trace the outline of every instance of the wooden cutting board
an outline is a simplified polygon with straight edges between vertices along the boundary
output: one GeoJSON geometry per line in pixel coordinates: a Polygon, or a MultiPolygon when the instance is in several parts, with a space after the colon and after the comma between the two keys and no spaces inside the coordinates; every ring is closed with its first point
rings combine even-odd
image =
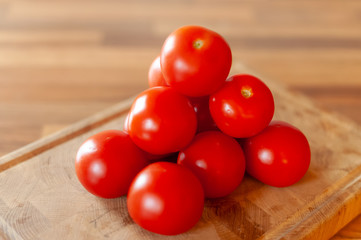
{"type": "MultiPolygon", "coordinates": [[[[352,122],[323,111],[318,108],[309,100],[303,96],[288,90],[280,84],[270,81],[258,75],[268,84],[274,94],[276,106],[275,118],[290,122],[303,131],[308,138],[311,146],[312,157],[310,169],[300,182],[288,188],[276,188],[265,185],[247,176],[239,187],[228,197],[206,201],[202,219],[193,229],[181,235],[170,237],[154,234],[142,229],[133,222],[127,213],[125,197],[110,200],[98,198],[88,193],[77,180],[74,168],[74,160],[77,149],[84,140],[96,132],[107,129],[120,129],[133,99],[129,99],[50,136],[0,158],[0,239],[169,239],[327,239],[361,212],[361,128],[352,122]]],[[[253,73],[237,63],[233,67],[233,73],[245,72],[253,73]]]]}

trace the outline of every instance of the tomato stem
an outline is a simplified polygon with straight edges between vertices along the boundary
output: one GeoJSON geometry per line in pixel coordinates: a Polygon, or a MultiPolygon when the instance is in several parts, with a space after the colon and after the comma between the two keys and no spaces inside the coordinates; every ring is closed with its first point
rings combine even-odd
{"type": "Polygon", "coordinates": [[[193,42],[193,46],[195,49],[199,49],[202,48],[203,44],[204,46],[204,42],[202,40],[198,39],[193,42]]]}
{"type": "Polygon", "coordinates": [[[247,87],[242,87],[241,92],[242,96],[246,98],[250,98],[253,94],[252,89],[247,87]]]}

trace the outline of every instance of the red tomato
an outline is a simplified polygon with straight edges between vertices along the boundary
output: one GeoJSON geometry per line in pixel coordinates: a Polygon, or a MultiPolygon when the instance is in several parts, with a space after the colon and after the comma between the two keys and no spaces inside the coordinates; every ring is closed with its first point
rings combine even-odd
{"type": "Polygon", "coordinates": [[[167,86],[167,83],[166,83],[161,70],[160,63],[160,56],[158,56],[152,63],[149,69],[148,76],[148,83],[150,88],[158,86],[167,86]]]}
{"type": "Polygon", "coordinates": [[[279,121],[272,121],[270,125],[260,133],[250,138],[246,139],[242,142],[244,149],[246,160],[246,169],[248,173],[260,181],[266,184],[277,187],[284,187],[289,186],[299,181],[305,174],[309,168],[311,155],[308,141],[301,131],[289,124],[279,121]]]}
{"type": "Polygon", "coordinates": [[[129,213],[133,220],[142,227],[153,232],[166,235],[173,235],[182,233],[193,227],[198,221],[202,214],[204,203],[204,195],[202,187],[198,179],[193,175],[191,171],[177,164],[165,162],[157,162],[150,165],[142,170],[136,177],[132,183],[128,193],[127,204],[129,213]]]}
{"type": "Polygon", "coordinates": [[[188,96],[203,96],[211,94],[221,87],[225,81],[229,73],[232,61],[232,57],[230,48],[226,41],[221,36],[215,32],[205,28],[197,26],[184,26],[171,33],[165,41],[161,51],[160,59],[163,75],[168,85],[174,88],[181,93],[188,96]]]}
{"type": "Polygon", "coordinates": [[[218,128],[225,133],[230,136],[238,138],[244,138],[252,136],[264,129],[271,122],[274,112],[274,102],[272,94],[268,87],[259,79],[250,75],[240,75],[233,75],[220,90],[210,96],[210,101],[209,105],[211,114],[218,128]]]}
{"type": "Polygon", "coordinates": [[[127,193],[130,184],[137,173],[147,165],[147,162],[142,152],[131,140],[128,134],[124,132],[116,130],[107,130],[94,135],[85,141],[80,147],[76,156],[75,167],[77,176],[82,185],[91,193],[97,196],[105,198],[114,198],[119,197],[127,193]]]}
{"type": "Polygon", "coordinates": [[[202,97],[191,97],[189,98],[193,106],[197,116],[198,127],[197,132],[200,132],[214,130],[218,130],[218,129],[210,113],[209,106],[209,96],[206,96],[202,97]]]}
{"type": "Polygon", "coordinates": [[[196,114],[191,104],[187,98],[169,87],[154,87],[143,92],[137,97],[131,108],[129,118],[129,133],[134,143],[147,152],[158,155],[170,153],[178,151],[191,142],[196,132],[197,124],[196,114]]]}
{"type": "Polygon", "coordinates": [[[211,198],[223,197],[234,191],[241,182],[243,178],[245,170],[245,159],[242,149],[236,140],[218,131],[209,131],[198,134],[188,146],[179,153],[178,159],[178,163],[187,167],[196,175],[203,185],[204,192],[206,197],[211,198]]]}

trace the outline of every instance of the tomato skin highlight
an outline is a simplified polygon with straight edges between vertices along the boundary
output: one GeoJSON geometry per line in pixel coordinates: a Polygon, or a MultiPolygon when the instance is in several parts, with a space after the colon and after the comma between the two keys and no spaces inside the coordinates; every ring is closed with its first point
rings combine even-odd
{"type": "Polygon", "coordinates": [[[128,113],[124,121],[123,127],[123,131],[128,133],[128,132],[129,128],[128,130],[129,118],[129,113],[128,113]]]}
{"type": "Polygon", "coordinates": [[[233,192],[242,181],[245,171],[245,160],[242,148],[241,147],[236,140],[218,131],[208,131],[197,134],[190,144],[184,149],[180,151],[178,158],[178,164],[183,165],[191,170],[198,178],[201,182],[206,196],[208,198],[214,198],[223,197],[233,192]]]}
{"type": "Polygon", "coordinates": [[[266,127],[272,119],[274,112],[274,100],[271,92],[267,86],[259,79],[253,76],[245,74],[238,74],[229,78],[224,86],[216,92],[210,96],[210,100],[209,105],[211,114],[218,128],[227,135],[237,138],[244,138],[254,136],[266,127]]]}
{"type": "Polygon", "coordinates": [[[150,88],[158,86],[167,86],[167,84],[162,73],[160,65],[160,56],[157,56],[153,61],[149,69],[148,74],[148,84],[150,88]]]}
{"type": "Polygon", "coordinates": [[[306,173],[309,167],[311,159],[311,153],[309,144],[306,137],[300,130],[289,124],[281,121],[272,121],[271,124],[260,133],[250,138],[241,140],[242,145],[245,153],[246,161],[246,169],[249,174],[264,183],[276,187],[285,187],[293,185],[300,180],[306,173]]]}
{"type": "Polygon", "coordinates": [[[130,215],[135,222],[143,228],[155,233],[166,235],[174,235],[182,233],[192,228],[199,220],[202,214],[204,203],[204,194],[201,184],[191,171],[184,167],[174,163],[164,162],[158,162],[149,165],[145,168],[137,175],[132,183],[128,193],[127,202],[128,210],[130,215]]]}
{"type": "Polygon", "coordinates": [[[83,186],[91,193],[99,197],[106,198],[115,198],[126,194],[131,183],[136,174],[148,164],[143,152],[132,142],[128,134],[122,131],[116,130],[106,130],[92,136],[81,145],[76,155],[75,168],[78,179],[83,186]]]}
{"type": "Polygon", "coordinates": [[[229,73],[232,62],[232,56],[230,48],[226,41],[217,33],[211,30],[197,26],[184,26],[171,33],[165,41],[162,48],[160,56],[160,60],[162,72],[167,84],[181,93],[187,96],[193,96],[193,97],[209,95],[219,89],[224,83],[229,73]]]}
{"type": "Polygon", "coordinates": [[[129,134],[135,144],[145,151],[157,155],[161,155],[176,152],[186,146],[194,137],[197,127],[197,121],[196,114],[190,102],[187,98],[171,88],[162,86],[151,88],[146,90],[139,95],[134,102],[130,110],[128,128],[129,134]]]}

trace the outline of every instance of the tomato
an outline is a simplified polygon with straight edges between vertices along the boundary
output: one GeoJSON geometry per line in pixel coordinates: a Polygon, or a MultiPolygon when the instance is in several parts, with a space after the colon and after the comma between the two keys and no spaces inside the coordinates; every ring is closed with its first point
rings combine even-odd
{"type": "Polygon", "coordinates": [[[155,58],[151,65],[149,69],[148,76],[148,83],[150,88],[158,86],[167,86],[167,83],[166,83],[161,70],[160,63],[160,56],[159,56],[155,58]]]}
{"type": "Polygon", "coordinates": [[[203,97],[191,97],[189,98],[193,106],[197,116],[197,120],[198,124],[197,132],[200,132],[212,130],[218,130],[218,129],[210,113],[209,106],[209,96],[205,96],[203,97]]]}
{"type": "Polygon", "coordinates": [[[132,106],[130,111],[128,128],[130,136],[136,145],[148,152],[156,155],[166,154],[178,151],[190,143],[194,136],[197,128],[197,121],[196,114],[189,100],[184,96],[180,94],[170,87],[162,87],[151,88],[143,92],[137,97],[132,106]]]}
{"type": "Polygon", "coordinates": [[[272,121],[270,125],[260,133],[250,138],[246,139],[242,141],[246,159],[246,169],[249,174],[265,184],[277,187],[284,187],[289,186],[299,181],[305,174],[309,168],[311,156],[309,144],[303,133],[298,129],[287,123],[279,121],[272,121]]]}
{"type": "Polygon", "coordinates": [[[274,100],[271,92],[267,86],[259,79],[251,75],[239,74],[229,78],[224,86],[218,91],[210,96],[210,101],[209,105],[211,114],[218,128],[225,133],[230,136],[238,138],[244,138],[252,136],[264,129],[271,122],[274,112],[274,100]]]}
{"type": "Polygon", "coordinates": [[[124,132],[116,130],[108,130],[96,134],[87,139],[80,147],[76,156],[75,167],[77,176],[81,184],[91,193],[97,196],[105,198],[115,198],[126,194],[131,183],[136,174],[147,165],[147,161],[144,156],[142,151],[132,142],[128,134],[124,132]]]}
{"type": "Polygon", "coordinates": [[[203,96],[211,94],[221,87],[225,81],[229,73],[232,61],[232,56],[230,48],[226,41],[217,33],[205,28],[197,26],[185,26],[176,30],[168,36],[163,45],[160,56],[160,60],[162,72],[167,84],[183,94],[189,96],[203,96]]]}
{"type": "Polygon", "coordinates": [[[138,225],[148,230],[159,234],[172,235],[183,233],[193,227],[198,221],[202,214],[204,203],[204,194],[201,184],[191,171],[184,167],[174,163],[162,162],[158,162],[149,165],[138,174],[132,183],[128,193],[127,202],[128,210],[131,217],[138,225]]]}
{"type": "Polygon", "coordinates": [[[245,160],[242,148],[241,147],[236,140],[218,131],[207,131],[196,135],[193,141],[184,149],[179,154],[178,159],[178,163],[187,167],[196,175],[203,185],[204,192],[206,197],[211,198],[223,197],[233,192],[242,181],[245,171],[245,160]]]}

